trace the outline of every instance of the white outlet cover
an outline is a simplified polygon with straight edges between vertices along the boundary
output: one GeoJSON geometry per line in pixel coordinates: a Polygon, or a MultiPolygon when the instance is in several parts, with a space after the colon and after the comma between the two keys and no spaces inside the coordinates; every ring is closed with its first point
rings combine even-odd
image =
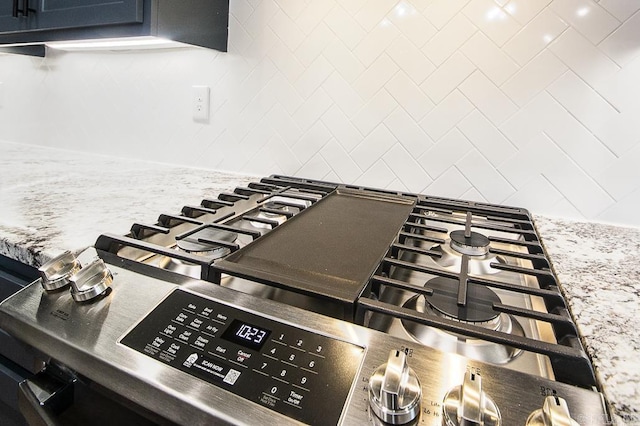
{"type": "Polygon", "coordinates": [[[210,100],[210,90],[209,86],[192,86],[192,113],[194,121],[205,122],[209,122],[210,100]]]}

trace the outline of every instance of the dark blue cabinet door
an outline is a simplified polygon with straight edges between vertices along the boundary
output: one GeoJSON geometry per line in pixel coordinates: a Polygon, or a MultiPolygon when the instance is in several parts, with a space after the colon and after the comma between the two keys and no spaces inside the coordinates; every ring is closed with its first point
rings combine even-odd
{"type": "Polygon", "coordinates": [[[31,0],[30,4],[37,5],[37,10],[29,19],[37,21],[35,27],[39,29],[52,29],[86,27],[104,25],[141,23],[143,19],[143,0],[31,0]]]}
{"type": "MultiPolygon", "coordinates": [[[[14,0],[0,0],[0,32],[8,31],[15,31],[20,30],[25,28],[26,21],[20,17],[14,17],[14,0]]],[[[22,7],[22,0],[17,4],[18,7],[22,7]]]]}

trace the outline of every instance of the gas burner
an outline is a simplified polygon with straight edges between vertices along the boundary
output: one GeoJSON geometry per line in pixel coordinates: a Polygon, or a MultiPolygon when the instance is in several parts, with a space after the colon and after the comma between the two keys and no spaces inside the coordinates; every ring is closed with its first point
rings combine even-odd
{"type": "Polygon", "coordinates": [[[188,253],[193,254],[211,257],[215,259],[225,256],[231,252],[230,248],[217,242],[231,243],[235,242],[238,236],[238,233],[212,228],[205,228],[184,238],[178,239],[176,245],[178,249],[188,253]]]}
{"type": "MultiPolygon", "coordinates": [[[[467,289],[467,302],[465,306],[459,306],[457,302],[459,282],[455,279],[444,277],[437,277],[430,280],[426,283],[425,287],[433,290],[433,294],[425,297],[427,303],[440,315],[463,322],[486,324],[484,323],[493,324],[499,317],[499,313],[493,310],[493,304],[502,302],[497,294],[487,287],[478,285],[469,285],[467,289]]],[[[491,326],[491,328],[496,329],[496,327],[491,326]]]]}
{"type": "Polygon", "coordinates": [[[472,256],[483,256],[488,254],[490,241],[486,236],[478,232],[457,230],[450,233],[450,244],[451,248],[460,253],[472,256]]]}
{"type": "MultiPolygon", "coordinates": [[[[444,244],[432,246],[431,250],[442,254],[438,257],[434,257],[433,261],[443,268],[452,272],[460,272],[463,260],[461,253],[452,248],[453,243],[448,240],[444,244]]],[[[495,274],[501,272],[499,269],[491,267],[491,263],[499,263],[506,264],[507,262],[503,257],[492,253],[488,253],[480,256],[468,256],[468,272],[472,275],[482,275],[495,274]]]]}
{"type": "MultiPolygon", "coordinates": [[[[472,285],[467,288],[467,306],[461,307],[457,305],[457,296],[458,282],[452,278],[438,277],[428,281],[425,287],[433,289],[433,294],[429,296],[415,296],[404,302],[403,307],[417,311],[423,314],[452,320],[488,329],[518,336],[525,336],[524,330],[518,321],[509,315],[493,311],[492,304],[501,302],[500,298],[488,287],[472,285]]],[[[513,360],[523,352],[519,349],[482,340],[478,340],[406,320],[401,320],[405,330],[415,339],[422,344],[434,347],[443,351],[457,353],[481,361],[499,364],[505,364],[513,360]]]]}
{"type": "MultiPolygon", "coordinates": [[[[285,222],[288,216],[298,212],[311,205],[311,201],[302,200],[290,197],[277,196],[262,204],[262,208],[255,217],[259,219],[275,222],[279,225],[285,222]]],[[[249,223],[254,227],[260,229],[270,229],[273,227],[267,222],[263,222],[255,220],[249,220],[249,223]]]]}

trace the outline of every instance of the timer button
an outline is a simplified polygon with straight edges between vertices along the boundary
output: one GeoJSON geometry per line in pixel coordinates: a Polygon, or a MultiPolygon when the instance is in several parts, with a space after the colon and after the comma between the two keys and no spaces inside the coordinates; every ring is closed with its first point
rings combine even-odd
{"type": "Polygon", "coordinates": [[[571,418],[566,401],[562,398],[555,396],[548,396],[545,399],[542,409],[537,410],[532,413],[527,420],[526,426],[579,426],[579,424],[571,418]]]}

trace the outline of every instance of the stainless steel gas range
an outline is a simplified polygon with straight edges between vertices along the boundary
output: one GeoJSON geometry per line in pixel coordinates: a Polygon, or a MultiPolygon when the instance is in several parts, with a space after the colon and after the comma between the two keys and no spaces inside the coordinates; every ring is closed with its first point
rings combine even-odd
{"type": "Polygon", "coordinates": [[[0,304],[0,327],[42,352],[49,362],[41,374],[21,386],[23,405],[36,417],[54,418],[76,400],[69,390],[81,383],[93,384],[128,408],[156,423],[203,424],[268,424],[563,425],[610,425],[607,407],[529,213],[522,209],[275,175],[194,206],[185,206],[180,214],[161,214],[156,224],[133,224],[129,235],[100,235],[94,247],[81,253],[66,253],[41,268],[42,278],[0,304]]]}

